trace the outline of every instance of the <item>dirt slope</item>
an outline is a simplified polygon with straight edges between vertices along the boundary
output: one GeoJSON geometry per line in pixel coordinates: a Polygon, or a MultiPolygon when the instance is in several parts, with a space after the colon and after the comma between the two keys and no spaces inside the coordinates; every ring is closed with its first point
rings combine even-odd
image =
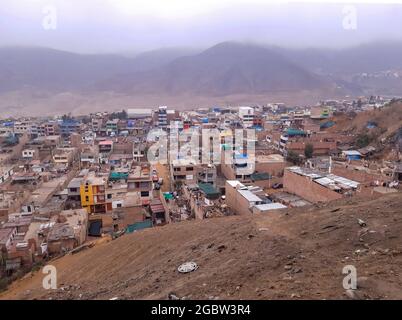
{"type": "Polygon", "coordinates": [[[391,105],[382,109],[367,111],[359,113],[353,118],[351,119],[346,115],[337,116],[332,119],[336,124],[328,130],[331,132],[349,132],[358,133],[367,132],[366,127],[369,121],[377,123],[381,135],[377,138],[385,138],[395,133],[398,129],[402,127],[402,102],[396,102],[391,105]]]}
{"type": "Polygon", "coordinates": [[[115,297],[122,299],[166,299],[170,292],[181,298],[196,299],[347,299],[342,284],[342,268],[346,265],[354,265],[357,269],[359,287],[355,296],[364,299],[402,298],[402,196],[398,193],[371,200],[353,199],[341,200],[322,207],[314,207],[302,209],[291,209],[282,214],[239,216],[181,223],[142,231],[86,250],[74,255],[69,255],[53,262],[58,271],[58,290],[46,291],[41,288],[42,274],[38,272],[15,283],[0,298],[8,299],[108,299],[115,297]],[[200,269],[188,274],[178,274],[177,267],[185,261],[196,261],[200,269]],[[357,221],[358,217],[368,223],[366,228],[360,226],[357,221]]]}

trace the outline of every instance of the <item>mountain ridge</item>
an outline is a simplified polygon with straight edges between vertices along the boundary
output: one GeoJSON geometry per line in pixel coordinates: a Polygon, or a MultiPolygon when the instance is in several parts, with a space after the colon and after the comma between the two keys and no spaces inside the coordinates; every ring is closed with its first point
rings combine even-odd
{"type": "Polygon", "coordinates": [[[314,90],[322,90],[323,94],[333,91],[339,95],[386,94],[401,94],[401,77],[380,73],[389,69],[402,72],[402,44],[398,42],[373,43],[345,49],[292,49],[247,43],[223,42],[202,51],[183,48],[169,48],[145,52],[132,57],[115,54],[78,54],[60,50],[36,47],[16,47],[0,48],[0,93],[22,90],[46,91],[56,93],[72,91],[81,93],[103,91],[140,95],[173,95],[184,94],[214,96],[221,96],[237,94],[258,95],[258,94],[296,92],[314,90]]]}

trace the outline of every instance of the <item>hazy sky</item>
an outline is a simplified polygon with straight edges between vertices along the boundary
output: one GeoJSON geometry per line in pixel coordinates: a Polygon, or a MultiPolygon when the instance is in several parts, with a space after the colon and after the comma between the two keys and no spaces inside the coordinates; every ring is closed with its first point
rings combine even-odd
{"type": "Polygon", "coordinates": [[[379,40],[402,40],[402,0],[387,1],[389,5],[380,0],[352,1],[353,5],[348,1],[316,1],[254,0],[18,0],[0,0],[0,46],[42,46],[77,52],[136,52],[164,47],[204,47],[228,40],[249,41],[296,47],[332,47],[347,46],[379,40]]]}

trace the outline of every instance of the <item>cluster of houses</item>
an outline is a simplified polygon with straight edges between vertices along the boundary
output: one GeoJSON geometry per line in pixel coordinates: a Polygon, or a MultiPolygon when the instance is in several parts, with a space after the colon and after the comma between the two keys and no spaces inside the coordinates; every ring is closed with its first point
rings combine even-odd
{"type": "MultiPolygon", "coordinates": [[[[379,164],[369,161],[376,148],[352,149],[354,136],[327,132],[329,119],[334,110],[345,107],[345,103],[335,103],[328,101],[319,107],[305,108],[290,108],[282,103],[254,106],[200,108],[192,111],[176,111],[164,106],[156,108],[135,108],[113,113],[103,112],[77,117],[8,119],[0,122],[0,271],[9,274],[21,268],[28,268],[50,257],[64,254],[98,237],[107,236],[114,238],[146,228],[155,227],[190,219],[205,219],[220,216],[254,214],[276,214],[287,208],[307,206],[313,203],[329,201],[358,194],[388,192],[390,183],[402,180],[402,166],[396,162],[379,164]],[[169,152],[166,163],[150,158],[148,151],[161,139],[160,135],[149,136],[154,128],[168,133],[174,128],[180,135],[193,130],[213,130],[218,134],[217,149],[201,148],[191,157],[169,152]],[[232,145],[235,130],[251,130],[255,132],[251,148],[232,145]],[[214,152],[219,152],[218,161],[200,161],[214,152]],[[288,155],[292,153],[298,155],[302,161],[298,164],[291,163],[288,155]],[[306,145],[312,145],[310,157],[305,156],[306,145]],[[251,163],[251,170],[243,170],[251,163]]],[[[174,144],[180,151],[189,141],[178,138],[167,140],[167,150],[174,144]]]]}

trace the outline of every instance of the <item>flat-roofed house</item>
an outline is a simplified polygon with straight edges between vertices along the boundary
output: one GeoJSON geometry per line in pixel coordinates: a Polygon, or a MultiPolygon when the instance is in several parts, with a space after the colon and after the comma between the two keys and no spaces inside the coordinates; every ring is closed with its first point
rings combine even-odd
{"type": "Polygon", "coordinates": [[[176,159],[171,162],[171,169],[170,167],[171,176],[173,183],[182,182],[180,183],[193,184],[198,181],[197,180],[197,169],[196,165],[192,160],[184,159],[176,159]]]}
{"type": "Polygon", "coordinates": [[[308,201],[313,203],[330,201],[353,195],[359,188],[360,183],[349,179],[332,174],[325,173],[308,168],[294,167],[289,167],[285,169],[284,178],[284,189],[285,191],[299,196],[308,201]]]}
{"type": "Polygon", "coordinates": [[[88,222],[88,215],[86,209],[79,209],[75,210],[69,210],[63,211],[58,215],[56,223],[51,228],[47,237],[47,246],[49,254],[56,254],[71,250],[85,242],[87,234],[88,222]]]}
{"type": "Polygon", "coordinates": [[[226,203],[230,209],[234,212],[239,215],[254,213],[265,213],[269,211],[282,209],[287,207],[278,203],[274,203],[269,199],[261,188],[256,186],[246,186],[237,180],[227,180],[225,186],[225,199],[226,203]]]}
{"type": "Polygon", "coordinates": [[[127,180],[127,192],[136,192],[139,196],[139,200],[141,205],[148,205],[152,198],[153,183],[149,164],[141,164],[133,167],[129,173],[127,180]]]}

